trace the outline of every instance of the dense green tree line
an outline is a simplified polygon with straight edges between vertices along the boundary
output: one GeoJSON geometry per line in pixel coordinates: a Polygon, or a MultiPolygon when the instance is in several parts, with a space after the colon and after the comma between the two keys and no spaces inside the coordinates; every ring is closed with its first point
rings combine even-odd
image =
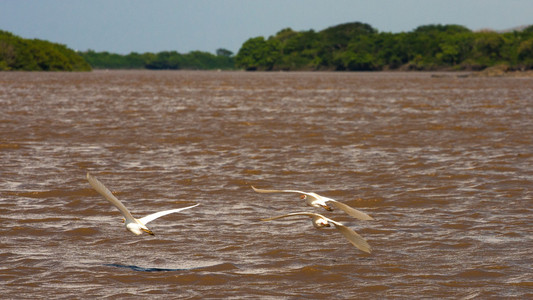
{"type": "Polygon", "coordinates": [[[141,54],[133,52],[126,55],[115,54],[107,52],[96,52],[91,50],[80,53],[85,60],[94,68],[103,69],[142,69],[165,70],[177,70],[181,69],[196,70],[223,69],[233,69],[235,64],[233,54],[231,51],[224,49],[218,49],[216,55],[207,52],[197,51],[193,51],[185,54],[181,54],[175,51],[164,51],[157,53],[145,53],[141,54]]]}
{"type": "Polygon", "coordinates": [[[215,54],[198,51],[193,51],[186,54],[181,54],[175,51],[165,51],[157,53],[145,53],[141,54],[133,52],[127,55],[123,55],[106,52],[97,52],[90,50],[83,52],[76,52],[63,45],[36,39],[24,39],[5,31],[0,31],[0,70],[45,71],[88,71],[92,68],[109,69],[152,69],[156,70],[171,69],[194,69],[198,70],[217,69],[234,69],[235,64],[233,53],[225,49],[218,49],[215,54]]]}
{"type": "Polygon", "coordinates": [[[149,69],[160,70],[195,69],[200,70],[217,69],[276,70],[338,70],[361,71],[398,69],[405,70],[479,70],[496,65],[506,65],[513,69],[527,70],[533,68],[533,25],[519,31],[502,33],[487,31],[474,32],[460,25],[423,25],[410,32],[393,33],[379,32],[370,25],[358,22],[333,26],[317,32],[313,30],[303,31],[295,31],[289,28],[280,31],[267,39],[263,37],[253,37],[244,42],[235,57],[231,51],[219,48],[215,54],[199,51],[182,54],[175,51],[165,51],[157,53],[132,53],[125,55],[94,51],[76,52],[62,45],[40,40],[23,39],[0,29],[0,70],[42,70],[47,71],[62,70],[73,71],[88,70],[92,68],[107,69],[149,69]]]}
{"type": "Polygon", "coordinates": [[[0,31],[0,71],[5,70],[43,71],[87,71],[92,70],[90,66],[79,54],[63,45],[36,39],[24,39],[5,31],[0,31]]]}
{"type": "Polygon", "coordinates": [[[251,70],[388,70],[392,69],[419,70],[479,70],[499,64],[505,64],[514,69],[533,69],[533,25],[523,30],[504,33],[499,33],[490,31],[474,32],[462,26],[456,25],[429,25],[421,26],[410,32],[395,33],[379,32],[367,24],[356,22],[331,27],[321,31],[295,31],[289,28],[281,30],[275,35],[268,38],[256,37],[248,39],[242,46],[235,58],[236,67],[251,70]]]}

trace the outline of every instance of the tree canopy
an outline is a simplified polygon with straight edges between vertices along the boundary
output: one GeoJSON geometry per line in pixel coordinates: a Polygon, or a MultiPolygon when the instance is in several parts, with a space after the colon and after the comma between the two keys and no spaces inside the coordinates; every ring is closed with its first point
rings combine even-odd
{"type": "Polygon", "coordinates": [[[24,39],[0,30],[0,70],[81,71],[85,71],[94,68],[100,69],[205,70],[213,69],[278,70],[325,70],[344,71],[405,70],[480,70],[497,65],[505,65],[512,69],[528,70],[533,68],[533,25],[520,30],[502,33],[487,30],[475,32],[461,25],[449,25],[433,24],[420,26],[409,32],[392,33],[379,31],[368,24],[357,22],[352,22],[329,27],[318,32],[313,30],[301,31],[286,28],[267,38],[260,36],[250,38],[244,42],[236,55],[226,49],[221,48],[216,50],[215,54],[201,51],[193,51],[183,54],[173,51],[164,51],[156,53],[132,53],[125,55],[89,50],[82,52],[76,52],[63,45],[35,39],[24,39]]]}
{"type": "Polygon", "coordinates": [[[474,32],[462,25],[444,25],[438,24],[419,26],[412,31],[399,33],[379,32],[370,25],[358,22],[353,22],[330,27],[318,32],[312,31],[294,31],[289,27],[266,39],[262,37],[253,37],[244,42],[235,58],[236,67],[248,70],[347,70],[360,71],[397,69],[414,70],[479,70],[499,64],[506,64],[515,69],[533,69],[533,25],[522,30],[504,33],[489,31],[474,32]]]}
{"type": "Polygon", "coordinates": [[[87,71],[91,70],[90,65],[77,53],[64,45],[36,39],[24,39],[5,31],[0,31],[0,70],[48,71],[87,71]]]}
{"type": "Polygon", "coordinates": [[[234,69],[235,64],[233,52],[222,48],[216,50],[216,55],[207,52],[197,51],[181,54],[175,51],[164,51],[157,53],[145,53],[141,54],[134,52],[124,55],[106,52],[96,52],[92,50],[81,52],[73,51],[64,45],[36,39],[24,39],[5,31],[0,31],[0,71],[16,70],[27,71],[88,71],[93,68],[102,69],[138,69],[171,70],[185,69],[194,70],[223,69],[234,69]]]}
{"type": "Polygon", "coordinates": [[[156,53],[146,53],[140,54],[135,52],[125,55],[115,54],[107,52],[97,52],[90,50],[80,53],[83,58],[94,68],[99,69],[140,69],[163,70],[177,70],[184,69],[191,70],[228,69],[233,69],[235,64],[233,54],[230,50],[220,48],[216,50],[216,55],[207,52],[197,51],[192,51],[185,54],[181,54],[176,51],[163,51],[156,53]]]}

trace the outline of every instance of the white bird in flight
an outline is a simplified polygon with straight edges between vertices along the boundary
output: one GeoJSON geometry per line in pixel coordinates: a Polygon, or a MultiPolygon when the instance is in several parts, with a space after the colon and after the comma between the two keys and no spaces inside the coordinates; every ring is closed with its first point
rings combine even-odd
{"type": "Polygon", "coordinates": [[[352,244],[356,247],[362,251],[367,253],[371,253],[371,247],[363,237],[350,228],[338,222],[323,216],[315,213],[301,212],[291,213],[287,214],[264,219],[261,221],[269,221],[277,219],[286,217],[299,216],[307,216],[312,218],[313,226],[318,229],[325,227],[330,227],[332,223],[350,242],[352,244]]]}
{"type": "Polygon", "coordinates": [[[91,186],[99,193],[103,196],[121,212],[124,217],[125,226],[128,230],[137,235],[141,235],[143,231],[151,235],[155,235],[152,231],[144,225],[158,218],[166,215],[172,213],[178,212],[198,206],[199,204],[191,206],[175,209],[163,211],[151,214],[139,219],[134,218],[127,208],[112,194],[110,190],[105,187],[102,183],[93,176],[87,173],[87,178],[91,186]]]}
{"type": "Polygon", "coordinates": [[[322,196],[319,195],[313,192],[306,192],[294,190],[276,190],[258,189],[252,186],[254,191],[260,193],[296,193],[301,194],[301,199],[306,200],[306,204],[313,207],[321,207],[329,211],[334,210],[326,204],[329,202],[334,207],[343,211],[349,215],[355,218],[362,220],[373,220],[373,218],[365,213],[362,212],[334,199],[322,196]]]}

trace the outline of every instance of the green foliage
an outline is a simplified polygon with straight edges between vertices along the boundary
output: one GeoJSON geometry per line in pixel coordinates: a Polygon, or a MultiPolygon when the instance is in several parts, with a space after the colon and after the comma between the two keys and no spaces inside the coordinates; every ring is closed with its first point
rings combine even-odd
{"type": "Polygon", "coordinates": [[[355,22],[330,27],[319,32],[309,31],[295,31],[290,28],[283,29],[275,35],[266,40],[262,37],[251,38],[243,44],[236,57],[236,67],[248,70],[334,70],[361,71],[394,69],[417,70],[440,70],[444,69],[463,70],[480,70],[494,65],[505,64],[516,69],[531,69],[533,65],[533,25],[519,32],[506,33],[488,32],[473,32],[464,26],[435,24],[420,26],[410,32],[393,33],[379,32],[367,24],[355,22]]]}
{"type": "Polygon", "coordinates": [[[195,51],[185,54],[181,54],[175,51],[165,51],[157,53],[148,53],[140,54],[135,52],[125,55],[116,54],[107,52],[97,52],[93,50],[77,53],[63,45],[51,43],[46,41],[23,39],[5,31],[0,31],[0,70],[49,71],[88,71],[92,68],[107,69],[152,69],[156,70],[171,69],[193,69],[197,70],[216,69],[233,69],[235,64],[232,51],[224,49],[217,49],[217,56],[207,52],[195,51]]]}
{"type": "Polygon", "coordinates": [[[256,37],[248,40],[243,44],[235,59],[236,65],[247,70],[272,70],[274,65],[277,63],[281,55],[281,41],[278,39],[272,39],[266,40],[262,37],[256,37]]]}
{"type": "Polygon", "coordinates": [[[96,52],[92,50],[80,53],[89,63],[93,68],[102,69],[141,69],[164,70],[177,70],[181,69],[198,70],[221,69],[234,69],[234,62],[233,53],[225,49],[217,49],[217,56],[207,52],[195,51],[185,54],[181,54],[175,51],[164,51],[156,53],[147,53],[141,54],[133,52],[126,55],[114,54],[106,52],[96,52]]]}
{"type": "Polygon", "coordinates": [[[517,51],[518,56],[518,60],[519,60],[523,68],[528,69],[532,69],[533,67],[533,39],[529,39],[520,43],[520,44],[517,51]]]}
{"type": "Polygon", "coordinates": [[[196,70],[241,68],[247,70],[328,70],[365,71],[399,69],[406,70],[480,70],[497,65],[507,65],[511,69],[519,69],[524,70],[533,68],[533,25],[518,31],[500,33],[488,31],[474,32],[463,26],[434,24],[420,26],[409,32],[394,33],[380,32],[366,23],[353,22],[329,27],[321,31],[295,31],[290,28],[285,28],[267,39],[261,36],[251,38],[245,41],[236,55],[225,49],[217,49],[215,54],[199,51],[182,54],[175,51],[165,51],[157,53],[132,53],[125,55],[89,50],[78,54],[65,46],[44,41],[23,39],[4,31],[0,31],[0,70],[42,70],[46,71],[63,70],[88,70],[92,68],[107,69],[142,69],[165,70],[191,69],[196,70]]]}
{"type": "Polygon", "coordinates": [[[524,28],[522,32],[526,34],[533,34],[533,25],[531,25],[529,26],[525,28],[524,28]]]}
{"type": "Polygon", "coordinates": [[[423,25],[416,28],[413,32],[416,34],[431,34],[436,35],[440,33],[452,34],[463,33],[468,33],[472,31],[463,26],[459,25],[449,25],[435,24],[431,24],[429,25],[423,25]]]}
{"type": "Polygon", "coordinates": [[[92,70],[90,66],[79,54],[63,45],[36,39],[33,40],[20,38],[8,32],[0,31],[0,70],[46,71],[87,71],[92,70]]]}
{"type": "Polygon", "coordinates": [[[370,25],[358,22],[342,24],[336,26],[330,27],[326,29],[321,32],[322,39],[325,45],[326,45],[333,49],[342,49],[347,48],[348,44],[352,43],[354,39],[358,39],[365,36],[370,36],[376,33],[378,31],[370,26],[370,25]]]}
{"type": "Polygon", "coordinates": [[[81,53],[82,57],[94,68],[121,69],[137,69],[144,68],[146,61],[152,59],[152,56],[144,54],[140,54],[133,52],[127,55],[123,55],[115,54],[107,52],[96,52],[92,50],[90,50],[81,53]]]}
{"type": "Polygon", "coordinates": [[[216,50],[216,55],[222,57],[229,57],[233,56],[233,52],[223,48],[220,48],[216,50]]]}

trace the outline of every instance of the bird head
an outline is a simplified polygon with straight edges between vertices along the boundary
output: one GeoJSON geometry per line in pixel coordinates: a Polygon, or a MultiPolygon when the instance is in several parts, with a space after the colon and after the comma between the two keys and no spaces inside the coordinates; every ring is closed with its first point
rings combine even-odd
{"type": "Polygon", "coordinates": [[[154,235],[154,233],[143,224],[137,220],[137,222],[126,222],[126,227],[128,230],[136,235],[141,235],[143,231],[151,235],[154,235]]]}
{"type": "Polygon", "coordinates": [[[327,220],[321,217],[316,216],[314,217],[313,218],[313,224],[315,228],[329,227],[331,226],[327,220]]]}

